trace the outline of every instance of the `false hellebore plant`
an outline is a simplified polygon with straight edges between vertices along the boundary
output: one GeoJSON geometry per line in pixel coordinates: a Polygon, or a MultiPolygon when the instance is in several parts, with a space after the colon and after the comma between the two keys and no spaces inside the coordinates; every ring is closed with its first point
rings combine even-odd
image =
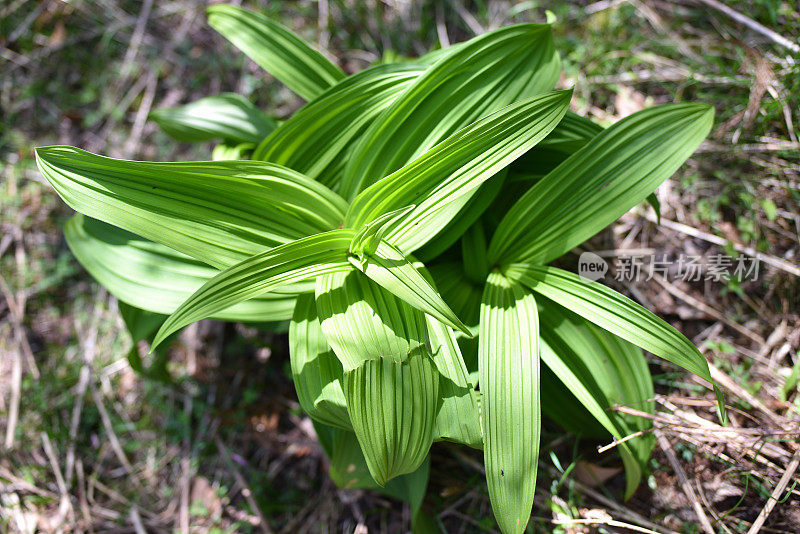
{"type": "MultiPolygon", "coordinates": [[[[156,330],[146,311],[169,315],[152,340],[153,348],[186,325],[204,318],[257,322],[290,320],[291,367],[300,403],[313,420],[331,461],[330,475],[343,487],[372,487],[409,501],[416,514],[427,484],[429,448],[434,441],[447,440],[483,450],[487,482],[494,513],[503,532],[523,532],[532,510],[542,414],[583,435],[621,438],[647,428],[647,422],[609,409],[617,403],[652,411],[652,381],[641,348],[711,381],[705,359],[686,338],[646,309],[602,285],[549,265],[645,199],[691,155],[712,126],[712,108],[698,104],[671,104],[642,110],[605,129],[568,111],[572,91],[552,91],[561,71],[549,25],[523,24],[503,28],[409,62],[377,65],[348,76],[282,26],[256,13],[224,4],[209,8],[209,24],[309,103],[280,125],[239,95],[224,94],[152,114],[166,133],[185,141],[221,140],[210,162],[158,163],[115,160],[62,145],[37,149],[39,168],[65,202],[79,212],[65,227],[67,242],[84,267],[119,300],[136,340],[156,330]]],[[[629,496],[638,484],[653,442],[646,434],[619,444],[629,496]]]]}

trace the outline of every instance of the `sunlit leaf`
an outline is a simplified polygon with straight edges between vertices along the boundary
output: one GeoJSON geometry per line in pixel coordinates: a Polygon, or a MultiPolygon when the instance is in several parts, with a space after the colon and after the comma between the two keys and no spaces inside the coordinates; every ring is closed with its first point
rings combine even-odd
{"type": "Polygon", "coordinates": [[[541,421],[539,399],[539,326],[536,302],[532,294],[518,283],[508,280],[500,272],[494,271],[488,275],[481,307],[479,350],[479,379],[481,395],[481,421],[484,443],[484,460],[490,499],[495,516],[503,533],[520,533],[525,530],[532,509],[536,479],[541,421]]]}
{"type": "Polygon", "coordinates": [[[292,374],[299,401],[305,412],[315,420],[325,424],[349,430],[352,429],[341,384],[343,373],[342,366],[325,339],[317,314],[314,293],[310,293],[298,296],[289,331],[289,346],[292,374]]]}
{"type": "Polygon", "coordinates": [[[375,66],[348,77],[330,88],[313,101],[302,108],[270,135],[264,139],[254,152],[253,159],[274,162],[294,169],[333,188],[337,186],[357,141],[374,119],[394,101],[399,94],[424,72],[425,67],[411,64],[393,64],[375,66]]]}
{"type": "Polygon", "coordinates": [[[669,104],[643,110],[627,117],[598,134],[583,147],[539,181],[517,201],[501,222],[492,240],[489,251],[490,262],[494,264],[517,262],[546,263],[560,256],[600,231],[647,197],[662,182],[675,172],[694,151],[709,132],[713,121],[713,108],[703,104],[669,104]]]}
{"type": "Polygon", "coordinates": [[[550,25],[521,24],[490,32],[441,54],[429,69],[404,92],[370,127],[348,163],[342,183],[342,195],[351,200],[363,189],[407,164],[462,128],[512,103],[552,89],[560,73],[559,59],[554,47],[550,25]]]}
{"type": "MultiPolygon", "coordinates": [[[[70,249],[84,268],[111,293],[120,300],[138,308],[161,314],[172,314],[183,302],[205,283],[219,273],[217,269],[160,244],[142,238],[129,232],[79,214],[70,219],[65,226],[64,233],[70,249]]],[[[296,294],[277,292],[261,295],[219,311],[212,316],[218,319],[240,321],[283,321],[291,318],[296,294]]],[[[301,286],[294,285],[292,288],[302,290],[301,286]]],[[[314,290],[306,284],[305,290],[314,290]]]]}
{"type": "Polygon", "coordinates": [[[434,428],[439,405],[439,373],[430,355],[424,347],[419,347],[401,359],[390,355],[376,359],[365,360],[354,369],[345,371],[343,386],[351,421],[371,474],[378,484],[385,485],[387,481],[397,476],[415,471],[426,458],[434,437],[434,428]]]}
{"type": "Polygon", "coordinates": [[[360,193],[348,209],[345,226],[356,228],[392,211],[414,205],[413,209],[399,220],[384,239],[406,253],[411,252],[432,238],[458,213],[469,197],[480,185],[534,145],[552,130],[566,111],[571,94],[570,90],[547,93],[509,106],[459,131],[399,170],[360,193]]]}
{"type": "Polygon", "coordinates": [[[221,34],[252,60],[306,100],[311,100],[341,79],[345,77],[344,73],[321,54],[303,41],[288,29],[263,15],[232,5],[218,4],[210,6],[207,10],[209,25],[221,34]]]}
{"type": "Polygon", "coordinates": [[[120,160],[99,156],[76,148],[63,146],[38,148],[36,154],[40,170],[66,203],[80,212],[168,246],[218,268],[230,266],[268,248],[340,226],[346,206],[342,199],[320,184],[284,167],[268,163],[223,161],[186,163],[157,163],[120,160]]]}
{"type": "Polygon", "coordinates": [[[213,315],[233,305],[282,286],[318,277],[325,274],[351,270],[352,268],[346,258],[347,250],[354,232],[346,230],[333,230],[288,243],[253,256],[223,271],[207,282],[179,307],[162,326],[153,343],[154,347],[172,332],[196,321],[213,315]]]}

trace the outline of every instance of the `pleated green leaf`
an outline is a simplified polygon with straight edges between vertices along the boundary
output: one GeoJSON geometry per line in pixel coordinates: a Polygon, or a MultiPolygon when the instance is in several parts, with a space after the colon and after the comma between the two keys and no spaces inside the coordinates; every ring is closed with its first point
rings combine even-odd
{"type": "Polygon", "coordinates": [[[342,199],[320,184],[284,167],[268,163],[223,161],[188,163],[156,163],[119,160],[103,157],[72,147],[45,147],[36,150],[39,169],[68,205],[80,212],[168,246],[218,268],[228,267],[268,248],[340,226],[346,206],[342,199]]]}
{"type": "Polygon", "coordinates": [[[413,209],[398,222],[384,238],[405,253],[409,253],[422,245],[444,228],[469,199],[469,194],[474,192],[480,185],[541,140],[557,125],[566,111],[572,91],[559,91],[544,94],[509,106],[461,130],[399,170],[360,193],[348,209],[345,226],[357,228],[389,212],[413,205],[413,209]]]}
{"type": "Polygon", "coordinates": [[[501,222],[490,245],[489,256],[492,263],[502,264],[516,262],[547,263],[565,253],[603,229],[645,198],[661,183],[674,173],[699,145],[709,132],[713,121],[713,108],[704,104],[669,104],[643,110],[627,117],[595,136],[591,141],[544,177],[517,201],[501,222]]]}
{"type": "MultiPolygon", "coordinates": [[[[645,431],[651,427],[649,420],[639,417],[626,417],[612,409],[617,404],[652,413],[654,408],[652,379],[644,356],[639,348],[599,328],[543,297],[538,297],[537,301],[540,312],[541,358],[564,385],[613,437],[620,440],[638,432],[645,431]]],[[[651,435],[629,439],[617,446],[626,470],[626,497],[631,497],[641,480],[642,472],[654,444],[651,435]]],[[[552,411],[558,413],[557,405],[552,411]]]]}
{"type": "Polygon", "coordinates": [[[232,5],[219,4],[208,7],[207,11],[209,24],[252,60],[306,100],[311,100],[345,77],[344,73],[321,54],[303,41],[288,29],[263,15],[232,5]]]}
{"type": "Polygon", "coordinates": [[[501,191],[508,174],[508,167],[497,173],[482,184],[444,228],[437,233],[434,237],[414,252],[415,257],[426,263],[439,256],[458,241],[467,229],[477,221],[489,207],[501,191]]]}
{"type": "MultiPolygon", "coordinates": [[[[219,273],[217,269],[167,247],[105,223],[78,214],[70,219],[65,226],[64,231],[68,246],[81,264],[96,280],[121,301],[141,309],[161,314],[172,314],[183,302],[205,283],[219,273]]],[[[222,310],[211,317],[224,320],[256,322],[271,321],[284,321],[291,318],[296,295],[276,292],[265,294],[222,310]]],[[[296,289],[313,290],[313,285],[305,288],[295,285],[296,289]]]]}
{"type": "Polygon", "coordinates": [[[488,275],[482,302],[479,344],[479,379],[481,395],[481,421],[484,443],[484,460],[490,499],[495,516],[502,532],[506,534],[524,532],[532,510],[536,479],[541,421],[539,398],[539,326],[536,302],[532,294],[518,283],[509,280],[496,270],[488,275]]]}
{"type": "Polygon", "coordinates": [[[277,127],[275,121],[256,108],[252,103],[238,94],[226,93],[204,98],[180,107],[156,109],[150,113],[150,118],[156,122],[162,130],[179,141],[192,142],[199,142],[215,139],[222,139],[240,143],[259,143],[277,127]]]}
{"type": "Polygon", "coordinates": [[[575,274],[553,267],[524,264],[511,264],[505,271],[506,275],[554,301],[600,327],[713,383],[706,360],[694,345],[674,328],[645,308],[602,284],[585,279],[575,274]]]}
{"type": "Polygon", "coordinates": [[[480,315],[480,308],[485,280],[478,282],[468,279],[464,271],[464,267],[462,261],[441,261],[430,266],[430,271],[438,289],[444,300],[451,308],[468,326],[473,327],[479,325],[480,315]]]}
{"type": "Polygon", "coordinates": [[[306,413],[314,420],[335,427],[352,430],[341,382],[343,375],[342,366],[325,339],[317,314],[314,293],[309,293],[298,296],[289,330],[289,339],[290,361],[294,383],[300,404],[306,413]]]}
{"type": "Polygon", "coordinates": [[[434,437],[434,430],[439,404],[439,373],[430,355],[424,347],[419,347],[402,359],[397,359],[390,355],[377,359],[364,360],[358,367],[344,372],[343,387],[352,424],[371,474],[375,481],[383,487],[390,479],[416,470],[426,458],[434,437]]]}
{"type": "Polygon", "coordinates": [[[425,317],[423,313],[407,304],[357,270],[353,269],[348,272],[340,272],[318,277],[316,291],[317,309],[325,337],[344,367],[345,372],[360,366],[364,361],[385,358],[404,359],[413,351],[426,344],[428,339],[425,317]]]}
{"type": "Polygon", "coordinates": [[[210,316],[233,305],[282,286],[307,280],[323,275],[353,269],[345,257],[354,232],[346,230],[332,230],[288,243],[255,255],[221,272],[202,286],[173,313],[162,326],[153,343],[153,348],[171,333],[191,323],[210,316]]]}
{"type": "Polygon", "coordinates": [[[479,395],[471,381],[464,361],[452,330],[438,321],[428,318],[427,326],[434,361],[440,374],[439,381],[439,388],[441,403],[437,417],[434,432],[434,438],[463,444],[475,448],[482,448],[482,435],[480,425],[479,395]]]}
{"type": "Polygon", "coordinates": [[[471,335],[469,330],[452,311],[433,287],[404,256],[398,249],[384,241],[380,241],[373,253],[364,252],[356,256],[351,256],[349,261],[368,277],[411,306],[428,314],[446,324],[462,331],[467,335],[471,335]]]}
{"type": "Polygon", "coordinates": [[[509,169],[509,181],[528,180],[542,177],[554,169],[571,155],[583,147],[604,129],[590,120],[568,111],[551,133],[530,150],[512,163],[509,169]]]}
{"type": "Polygon", "coordinates": [[[355,145],[369,124],[396,99],[399,94],[424,72],[425,67],[411,64],[392,64],[376,66],[347,77],[302,108],[263,141],[254,152],[253,159],[267,161],[283,165],[296,170],[333,188],[338,184],[355,145]]]}
{"type": "Polygon", "coordinates": [[[551,29],[548,25],[521,24],[490,32],[441,54],[436,62],[397,99],[367,130],[349,162],[344,174],[341,191],[345,198],[352,199],[362,190],[412,161],[464,127],[514,102],[552,89],[560,74],[559,60],[553,44],[551,29]]]}

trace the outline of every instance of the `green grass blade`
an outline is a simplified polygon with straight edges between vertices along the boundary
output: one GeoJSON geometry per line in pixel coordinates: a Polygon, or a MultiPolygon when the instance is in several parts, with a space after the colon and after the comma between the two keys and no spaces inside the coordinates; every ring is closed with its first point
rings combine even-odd
{"type": "Polygon", "coordinates": [[[311,100],[345,77],[344,73],[321,54],[307,44],[285,27],[261,14],[232,5],[219,4],[208,7],[207,11],[209,24],[252,60],[306,100],[311,100]]]}
{"type": "Polygon", "coordinates": [[[411,253],[441,231],[480,185],[541,140],[557,125],[566,111],[572,91],[559,91],[544,94],[509,106],[461,130],[399,170],[360,193],[350,206],[345,221],[346,227],[357,228],[387,213],[409,206],[415,207],[386,234],[386,239],[405,253],[411,253]]]}
{"type": "Polygon", "coordinates": [[[305,238],[260,253],[223,271],[201,287],[174,312],[161,327],[153,343],[153,348],[171,333],[191,323],[210,316],[235,304],[282,286],[314,278],[329,273],[353,269],[345,257],[354,232],[343,230],[333,230],[305,238]]]}
{"type": "Polygon", "coordinates": [[[481,423],[484,440],[484,460],[491,504],[501,530],[506,534],[524,532],[531,513],[536,480],[541,420],[539,400],[539,334],[537,305],[533,295],[520,285],[507,279],[494,270],[488,277],[482,300],[479,345],[479,380],[481,395],[481,423]]]}
{"type": "Polygon", "coordinates": [[[239,143],[259,143],[277,127],[275,121],[260,111],[250,102],[239,94],[226,93],[204,98],[180,107],[156,109],[149,114],[150,118],[156,122],[163,131],[177,140],[187,142],[200,142],[215,139],[221,139],[239,143]]]}
{"type": "Polygon", "coordinates": [[[703,104],[670,104],[643,110],[627,117],[597,135],[587,144],[539,181],[517,201],[501,222],[490,245],[489,256],[493,265],[517,262],[547,263],[565,253],[603,229],[645,198],[661,183],[676,171],[707,135],[713,123],[713,108],[703,104]]]}
{"type": "Polygon", "coordinates": [[[309,235],[337,228],[343,219],[344,201],[322,185],[290,169],[268,163],[223,161],[184,163],[156,163],[119,160],[100,156],[72,147],[37,148],[37,163],[42,173],[68,205],[78,211],[165,245],[219,268],[228,267],[266,249],[309,235]]]}
{"type": "Polygon", "coordinates": [[[318,318],[314,294],[310,293],[298,296],[289,330],[289,346],[292,375],[300,405],[311,418],[322,423],[347,430],[352,430],[342,386],[343,369],[341,364],[326,341],[318,318]]]}
{"type": "Polygon", "coordinates": [[[350,160],[344,174],[341,191],[345,198],[352,199],[362,190],[412,161],[464,127],[512,103],[552,89],[560,73],[559,59],[554,47],[551,29],[548,25],[521,24],[487,33],[446,52],[372,124],[350,160]]]}
{"type": "Polygon", "coordinates": [[[398,95],[424,72],[425,66],[406,64],[378,65],[347,77],[332,87],[302,108],[265,139],[261,143],[254,152],[253,159],[272,162],[292,168],[332,188],[337,187],[343,173],[346,162],[350,159],[353,149],[369,125],[396,99],[398,95]]]}
{"type": "MultiPolygon", "coordinates": [[[[161,314],[171,314],[190,296],[205,283],[220,272],[216,269],[186,255],[113,226],[78,214],[70,219],[65,226],[64,233],[68,246],[81,264],[96,280],[121,301],[141,309],[161,314]]],[[[296,294],[282,291],[267,293],[217,312],[211,317],[222,320],[255,322],[274,321],[284,321],[291,318],[296,294]]],[[[305,287],[295,285],[284,289],[313,290],[313,286],[305,287]]]]}

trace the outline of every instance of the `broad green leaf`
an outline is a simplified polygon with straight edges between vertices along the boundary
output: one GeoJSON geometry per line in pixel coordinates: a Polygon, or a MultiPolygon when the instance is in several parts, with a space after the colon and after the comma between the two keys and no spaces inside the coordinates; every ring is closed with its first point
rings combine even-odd
{"type": "Polygon", "coordinates": [[[436,235],[459,211],[479,186],[545,137],[558,123],[566,111],[572,91],[559,91],[544,94],[509,106],[464,128],[402,168],[360,193],[349,207],[344,226],[357,228],[387,213],[411,205],[415,206],[408,214],[402,217],[386,235],[386,240],[406,253],[410,253],[436,235]]]}
{"type": "Polygon", "coordinates": [[[415,471],[426,458],[434,437],[434,430],[439,404],[439,372],[426,348],[420,346],[402,359],[392,355],[366,360],[354,369],[345,371],[343,386],[351,421],[371,474],[377,483],[382,486],[394,477],[415,471]]]}
{"type": "Polygon", "coordinates": [[[519,284],[508,279],[494,270],[488,277],[481,306],[479,349],[479,380],[481,395],[481,424],[484,442],[484,460],[490,499],[495,517],[503,533],[523,533],[531,515],[536,479],[541,421],[539,399],[539,327],[537,306],[533,295],[519,284]]]}
{"type": "Polygon", "coordinates": [[[491,267],[486,256],[487,242],[486,235],[482,224],[479,220],[464,232],[461,240],[462,250],[462,260],[464,269],[464,273],[468,280],[478,284],[484,283],[491,269],[491,267]]]}
{"type": "MultiPolygon", "coordinates": [[[[645,359],[640,349],[595,326],[545,298],[541,297],[537,299],[540,312],[541,357],[545,363],[598,422],[615,438],[620,440],[638,432],[645,431],[651,426],[647,419],[636,417],[626,417],[613,409],[615,405],[622,405],[652,413],[654,409],[652,379],[645,359]]],[[[626,468],[626,496],[630,497],[641,480],[642,472],[654,444],[651,435],[626,440],[617,446],[626,468]]]]}
{"type": "Polygon", "coordinates": [[[509,169],[509,180],[513,181],[534,179],[542,177],[554,169],[571,155],[580,149],[604,129],[590,120],[568,111],[551,133],[525,154],[512,163],[509,169]]]}
{"type": "Polygon", "coordinates": [[[547,263],[567,252],[610,224],[648,196],[662,182],[675,172],[694,151],[709,132],[713,122],[713,108],[703,104],[670,104],[643,110],[627,117],[597,135],[587,144],[539,181],[520,198],[500,223],[489,249],[490,263],[505,264],[514,262],[547,263]]]}
{"type": "Polygon", "coordinates": [[[351,266],[347,260],[347,251],[354,232],[347,230],[332,230],[288,243],[255,255],[221,272],[202,286],[173,313],[162,326],[153,343],[154,347],[170,333],[191,323],[210,316],[233,305],[277,288],[317,277],[325,274],[351,270],[351,266]]]}
{"type": "Polygon", "coordinates": [[[72,147],[47,147],[36,149],[37,163],[42,173],[68,205],[80,212],[168,246],[218,268],[228,267],[268,248],[340,226],[346,206],[342,199],[320,184],[296,172],[277,165],[257,162],[238,162],[156,163],[119,160],[103,157],[72,147]]]}
{"type": "Polygon", "coordinates": [[[478,282],[469,280],[464,271],[463,261],[441,261],[431,265],[429,269],[438,289],[444,300],[457,315],[470,327],[478,326],[480,318],[480,306],[485,280],[478,282]]]}
{"type": "Polygon", "coordinates": [[[330,460],[330,477],[338,487],[344,489],[367,489],[377,491],[383,494],[409,503],[412,514],[412,520],[418,513],[428,485],[430,466],[429,456],[414,472],[399,476],[387,482],[385,486],[379,486],[371,476],[359,443],[354,433],[336,428],[329,427],[319,424],[314,424],[321,444],[330,460]]]}
{"type": "Polygon", "coordinates": [[[367,130],[345,169],[341,191],[345,198],[352,199],[362,190],[412,161],[464,127],[514,102],[552,89],[560,73],[559,58],[554,48],[551,29],[548,25],[521,24],[497,30],[478,37],[440,56],[437,61],[398,98],[367,130]]]}
{"type": "Polygon", "coordinates": [[[610,332],[713,383],[706,360],[694,345],[674,328],[645,308],[607,287],[558,268],[525,264],[512,264],[505,269],[506,275],[581,316],[585,319],[610,332]]]}
{"type": "Polygon", "coordinates": [[[373,67],[345,78],[302,108],[261,143],[254,153],[253,159],[267,161],[283,165],[296,170],[332,188],[336,186],[341,178],[346,162],[350,159],[353,148],[371,122],[396,99],[399,94],[424,72],[424,66],[391,64],[373,67]]]}
{"type": "Polygon", "coordinates": [[[250,102],[239,94],[226,93],[204,98],[180,107],[156,109],[150,113],[150,118],[156,122],[162,130],[179,141],[192,142],[200,142],[215,139],[221,139],[241,143],[259,143],[277,127],[275,121],[260,111],[250,102]]]}
{"type": "Polygon", "coordinates": [[[341,70],[285,27],[263,15],[232,5],[219,4],[210,6],[207,10],[209,24],[252,60],[303,98],[310,101],[346,76],[341,70]]]}
{"type": "Polygon", "coordinates": [[[380,241],[373,253],[365,252],[349,258],[352,264],[368,277],[408,304],[448,325],[458,329],[470,336],[470,331],[449,308],[433,287],[403,255],[398,249],[384,241],[380,241]]]}
{"type": "Polygon", "coordinates": [[[476,448],[482,448],[482,437],[480,425],[480,411],[478,399],[479,395],[469,377],[466,366],[452,330],[434,319],[428,318],[427,325],[434,362],[440,374],[439,385],[441,404],[437,417],[434,433],[434,438],[460,443],[476,448]]]}
{"type": "Polygon", "coordinates": [[[348,272],[340,272],[322,276],[317,279],[316,295],[317,309],[325,337],[344,367],[345,372],[356,368],[364,361],[385,358],[403,359],[413,351],[426,344],[428,339],[425,317],[423,313],[407,304],[357,270],[353,269],[348,272]]]}
{"type": "MultiPolygon", "coordinates": [[[[172,314],[185,300],[210,279],[219,273],[217,269],[169,248],[108,224],[78,214],[70,219],[65,226],[64,233],[71,251],[88,272],[112,294],[120,300],[138,308],[160,314],[172,314]]],[[[219,311],[212,316],[223,320],[257,322],[268,321],[285,321],[291,317],[296,295],[276,292],[262,295],[219,311]]],[[[293,288],[304,289],[296,284],[293,288]]],[[[304,288],[313,290],[313,286],[304,288]]]]}
{"type": "Polygon", "coordinates": [[[440,231],[428,242],[414,252],[415,257],[426,263],[441,255],[458,241],[467,229],[475,223],[489,207],[500,193],[508,173],[506,168],[497,173],[482,184],[444,228],[440,231]]]}
{"type": "Polygon", "coordinates": [[[317,314],[314,294],[301,294],[297,300],[289,331],[290,360],[293,378],[299,401],[305,412],[314,420],[336,427],[352,430],[341,383],[343,372],[342,366],[325,339],[317,314]]]}

